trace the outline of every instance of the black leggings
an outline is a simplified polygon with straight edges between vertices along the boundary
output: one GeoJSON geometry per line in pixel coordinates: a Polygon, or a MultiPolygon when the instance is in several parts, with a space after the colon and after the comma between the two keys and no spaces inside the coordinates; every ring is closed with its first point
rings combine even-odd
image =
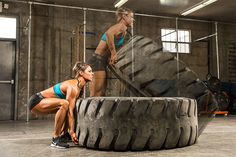
{"type": "Polygon", "coordinates": [[[31,110],[44,98],[41,93],[37,93],[33,95],[32,95],[29,100],[28,103],[30,111],[31,110]]]}
{"type": "Polygon", "coordinates": [[[92,57],[88,60],[89,65],[90,64],[93,71],[106,71],[106,68],[108,64],[107,57],[108,56],[101,56],[95,53],[94,53],[92,57]]]}

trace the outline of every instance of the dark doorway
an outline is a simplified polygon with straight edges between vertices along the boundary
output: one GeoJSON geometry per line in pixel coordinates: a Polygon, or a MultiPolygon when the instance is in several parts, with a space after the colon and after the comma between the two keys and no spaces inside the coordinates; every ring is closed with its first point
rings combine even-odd
{"type": "Polygon", "coordinates": [[[14,116],[14,108],[15,86],[15,62],[16,46],[16,42],[14,41],[1,41],[0,39],[0,120],[13,120],[14,116]]]}

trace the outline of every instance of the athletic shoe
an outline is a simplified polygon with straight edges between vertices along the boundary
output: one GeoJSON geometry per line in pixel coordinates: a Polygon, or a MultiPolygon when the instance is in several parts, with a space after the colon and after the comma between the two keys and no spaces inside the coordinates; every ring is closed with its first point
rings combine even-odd
{"type": "Polygon", "coordinates": [[[61,136],[53,138],[52,137],[52,141],[51,146],[54,147],[63,149],[68,148],[69,148],[69,144],[67,144],[67,143],[62,141],[60,137],[61,136]]]}
{"type": "Polygon", "coordinates": [[[70,134],[67,132],[59,137],[62,139],[60,140],[66,143],[68,142],[72,142],[72,140],[70,134]]]}

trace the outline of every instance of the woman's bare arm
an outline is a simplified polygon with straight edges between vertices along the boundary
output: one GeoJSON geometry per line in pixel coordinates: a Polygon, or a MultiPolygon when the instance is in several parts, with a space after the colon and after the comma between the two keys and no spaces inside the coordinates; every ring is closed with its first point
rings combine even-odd
{"type": "Polygon", "coordinates": [[[117,24],[109,28],[106,32],[107,42],[108,48],[111,54],[110,64],[114,64],[114,62],[116,58],[116,50],[114,40],[114,36],[119,34],[123,34],[125,31],[125,29],[120,26],[122,25],[117,24]]]}
{"type": "Polygon", "coordinates": [[[69,105],[68,118],[69,132],[70,136],[71,134],[72,141],[76,144],[78,144],[78,140],[76,134],[74,132],[74,110],[77,97],[76,96],[75,92],[72,87],[68,87],[66,97],[67,101],[68,99],[69,105]]]}

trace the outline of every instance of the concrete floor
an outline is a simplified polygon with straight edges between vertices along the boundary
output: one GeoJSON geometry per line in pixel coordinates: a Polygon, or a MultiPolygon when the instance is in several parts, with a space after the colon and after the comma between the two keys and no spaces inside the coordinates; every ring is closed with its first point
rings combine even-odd
{"type": "Polygon", "coordinates": [[[102,151],[92,150],[75,146],[64,150],[52,148],[49,146],[51,141],[51,136],[53,121],[30,121],[29,123],[17,121],[0,122],[0,157],[68,157],[144,157],[142,156],[149,157],[232,157],[236,156],[236,116],[231,116],[225,117],[217,115],[209,124],[202,134],[199,138],[197,144],[187,147],[175,149],[152,151],[128,152],[124,152],[102,151]]]}

